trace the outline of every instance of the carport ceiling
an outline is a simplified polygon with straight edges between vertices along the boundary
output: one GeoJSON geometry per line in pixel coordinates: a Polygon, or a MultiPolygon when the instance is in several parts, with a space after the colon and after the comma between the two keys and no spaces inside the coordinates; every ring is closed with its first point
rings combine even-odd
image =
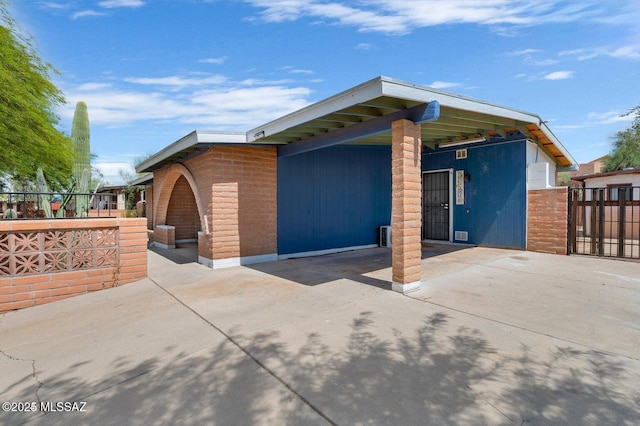
{"type": "MultiPolygon", "coordinates": [[[[322,135],[360,123],[365,123],[418,105],[436,101],[440,104],[440,117],[436,120],[421,125],[423,144],[435,149],[439,142],[462,140],[480,135],[487,137],[495,135],[504,135],[517,130],[529,138],[537,141],[563,166],[575,164],[574,160],[537,115],[511,109],[383,77],[379,77],[368,82],[248,132],[247,137],[249,143],[280,144],[292,144],[322,135]]],[[[391,144],[391,129],[387,132],[366,136],[346,143],[353,144],[391,144]]]]}
{"type": "MultiPolygon", "coordinates": [[[[360,103],[292,127],[275,134],[260,137],[254,142],[273,144],[286,144],[299,141],[358,123],[362,123],[421,104],[421,102],[392,98],[383,96],[364,103],[360,103]]],[[[525,127],[528,123],[511,119],[467,111],[463,111],[441,106],[441,114],[439,120],[422,125],[422,139],[423,143],[435,148],[438,142],[447,140],[467,138],[473,135],[495,132],[502,133],[506,129],[520,129],[525,127]]],[[[363,138],[351,143],[358,144],[389,144],[391,140],[391,133],[389,128],[389,132],[363,138]]]]}

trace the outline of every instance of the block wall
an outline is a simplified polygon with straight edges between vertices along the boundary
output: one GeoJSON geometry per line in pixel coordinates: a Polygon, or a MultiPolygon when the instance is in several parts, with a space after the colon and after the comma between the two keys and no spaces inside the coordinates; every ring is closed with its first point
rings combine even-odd
{"type": "Polygon", "coordinates": [[[187,160],[182,164],[174,164],[154,173],[153,201],[148,199],[147,204],[153,205],[154,223],[157,232],[158,225],[176,225],[176,240],[182,239],[179,225],[197,215],[198,219],[198,229],[189,239],[197,238],[199,255],[208,259],[225,259],[277,253],[277,148],[272,146],[259,147],[253,146],[214,146],[204,153],[187,160]],[[179,206],[185,203],[187,193],[193,193],[196,209],[189,207],[189,212],[178,212],[179,206]]]}
{"type": "MultiPolygon", "coordinates": [[[[109,219],[40,220],[0,221],[0,301],[0,313],[42,304],[90,292],[134,282],[147,276],[147,241],[146,218],[127,219],[107,218],[109,219]],[[113,239],[107,249],[113,257],[113,251],[117,246],[117,255],[109,262],[104,262],[109,266],[102,266],[98,262],[92,266],[77,270],[70,265],[67,270],[48,272],[57,268],[49,260],[59,261],[55,254],[64,253],[66,247],[73,252],[75,243],[55,241],[56,252],[49,250],[48,256],[38,252],[38,247],[47,249],[47,243],[43,243],[45,233],[52,235],[77,231],[117,229],[117,237],[112,231],[108,237],[113,239]],[[8,268],[10,264],[17,261],[13,254],[31,244],[20,258],[29,260],[33,265],[8,268]],[[10,233],[19,236],[20,243],[7,244],[10,233]]],[[[70,263],[84,261],[81,254],[70,263]]],[[[78,246],[78,252],[88,252],[85,248],[78,246]]],[[[101,250],[98,243],[95,251],[101,250]]]]}
{"type": "Polygon", "coordinates": [[[210,151],[212,164],[211,211],[211,223],[213,259],[224,259],[277,253],[277,151],[275,147],[216,147],[210,151]]]}
{"type": "Polygon", "coordinates": [[[406,120],[400,120],[393,123],[392,147],[392,279],[394,283],[403,284],[409,284],[421,281],[421,192],[422,188],[421,175],[421,141],[420,126],[406,120]]]}
{"type": "Polygon", "coordinates": [[[564,187],[535,190],[528,190],[528,212],[527,235],[527,249],[531,251],[559,254],[567,254],[568,234],[568,189],[564,187]]]}

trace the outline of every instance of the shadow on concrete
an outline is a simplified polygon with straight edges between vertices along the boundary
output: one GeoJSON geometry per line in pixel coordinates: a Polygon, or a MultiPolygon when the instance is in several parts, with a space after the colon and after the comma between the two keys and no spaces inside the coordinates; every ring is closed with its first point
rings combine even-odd
{"type": "MultiPolygon", "coordinates": [[[[246,265],[250,268],[268,274],[289,280],[303,285],[312,286],[342,279],[346,279],[384,289],[391,289],[390,272],[384,270],[392,267],[392,253],[390,248],[371,248],[316,256],[286,259],[274,262],[246,265]]],[[[470,248],[468,245],[461,245],[441,243],[423,242],[422,247],[422,259],[425,259],[470,248]]]]}
{"type": "Polygon", "coordinates": [[[151,246],[149,250],[177,264],[198,263],[198,247],[197,243],[183,243],[181,244],[176,244],[176,249],[167,249],[151,246]]]}
{"type": "MultiPolygon", "coordinates": [[[[640,407],[629,396],[617,391],[616,379],[625,374],[625,368],[609,356],[594,351],[558,348],[545,359],[537,359],[524,347],[520,356],[511,358],[498,356],[478,330],[462,327],[453,333],[446,329],[448,318],[443,312],[427,316],[412,334],[395,329],[393,338],[380,338],[381,321],[376,323],[373,312],[363,311],[351,321],[349,338],[337,346],[333,337],[310,332],[297,347],[289,346],[276,330],[245,335],[231,332],[234,340],[243,344],[243,353],[230,339],[190,356],[183,354],[169,364],[159,365],[159,359],[152,358],[133,366],[124,359],[114,360],[112,375],[91,382],[75,375],[73,368],[43,381],[40,396],[54,389],[68,401],[87,401],[87,413],[49,413],[36,419],[35,423],[52,425],[99,424],[285,424],[290,425],[341,424],[631,424],[639,418],[640,407]]],[[[0,424],[15,424],[30,418],[18,413],[0,413],[0,424]]],[[[32,401],[36,388],[19,396],[20,400],[32,401]]]]}

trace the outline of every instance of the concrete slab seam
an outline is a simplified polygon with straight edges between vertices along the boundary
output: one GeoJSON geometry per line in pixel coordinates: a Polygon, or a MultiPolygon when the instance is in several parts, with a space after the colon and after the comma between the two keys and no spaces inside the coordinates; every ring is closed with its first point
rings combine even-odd
{"type": "Polygon", "coordinates": [[[640,357],[635,357],[606,350],[568,339],[541,332],[535,330],[498,320],[490,318],[469,312],[419,298],[409,295],[406,296],[417,301],[453,311],[459,313],[471,316],[499,324],[514,328],[531,333],[562,341],[589,349],[602,354],[622,357],[634,361],[640,361],[640,357]]]}
{"type": "Polygon", "coordinates": [[[228,341],[239,349],[257,365],[291,392],[310,408],[325,420],[334,426],[338,425],[330,418],[301,394],[282,378],[258,359],[247,349],[232,337],[199,313],[189,306],[168,290],[151,278],[149,278],[154,284],[166,293],[172,298],[217,331],[227,339],[228,341]]]}

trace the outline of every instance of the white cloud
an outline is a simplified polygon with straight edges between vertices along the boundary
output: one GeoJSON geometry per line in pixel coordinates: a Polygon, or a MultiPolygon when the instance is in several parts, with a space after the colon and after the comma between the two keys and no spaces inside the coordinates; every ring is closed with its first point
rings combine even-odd
{"type": "Polygon", "coordinates": [[[45,9],[60,10],[64,10],[69,8],[73,6],[69,3],[61,3],[48,1],[44,1],[38,3],[39,6],[45,9]]]}
{"type": "Polygon", "coordinates": [[[125,78],[126,82],[144,85],[174,86],[178,87],[193,86],[201,86],[215,84],[220,84],[226,81],[228,78],[221,76],[208,76],[200,78],[186,78],[182,76],[169,76],[171,77],[151,78],[125,78]]]}
{"type": "Polygon", "coordinates": [[[512,52],[509,52],[504,55],[508,56],[529,56],[533,54],[536,54],[542,52],[540,51],[542,50],[529,48],[530,49],[525,49],[512,52]]]}
{"type": "Polygon", "coordinates": [[[327,1],[313,0],[244,0],[259,9],[259,15],[265,22],[280,22],[296,20],[306,17],[336,22],[343,25],[356,27],[361,31],[400,34],[406,33],[418,28],[437,25],[466,23],[497,26],[532,26],[542,24],[580,21],[603,20],[603,16],[612,15],[596,1],[584,1],[577,4],[573,2],[554,0],[540,0],[533,2],[526,0],[488,0],[484,1],[468,0],[449,1],[433,0],[371,0],[366,2],[327,1]]]}
{"type": "Polygon", "coordinates": [[[101,181],[101,185],[106,186],[112,186],[123,185],[124,183],[120,175],[120,169],[130,174],[135,176],[135,170],[132,163],[122,162],[109,162],[98,159],[97,161],[92,162],[92,166],[96,168],[103,175],[103,179],[101,181]]]}
{"type": "Polygon", "coordinates": [[[305,69],[291,69],[287,72],[289,72],[289,74],[305,74],[309,75],[313,74],[313,71],[305,69]]]}
{"type": "Polygon", "coordinates": [[[360,44],[356,45],[356,49],[361,50],[370,50],[374,47],[371,44],[367,43],[358,43],[360,44]]]}
{"type": "Polygon", "coordinates": [[[546,80],[561,80],[568,79],[572,78],[575,73],[574,71],[557,71],[545,75],[543,78],[546,80]]]}
{"type": "Polygon", "coordinates": [[[93,17],[106,15],[104,13],[91,10],[84,10],[86,11],[75,12],[71,17],[73,20],[86,17],[93,17]]]}
{"type": "Polygon", "coordinates": [[[68,103],[59,113],[61,117],[71,120],[75,103],[82,100],[89,106],[92,124],[113,127],[120,127],[142,122],[183,123],[212,129],[229,130],[245,130],[267,122],[308,105],[311,89],[304,87],[291,85],[291,81],[268,81],[254,80],[234,81],[222,76],[206,76],[188,79],[181,76],[170,76],[166,77],[127,78],[122,85],[115,81],[110,84],[98,83],[85,83],[74,88],[65,88],[65,95],[68,103]]]}
{"type": "Polygon", "coordinates": [[[592,112],[588,114],[588,118],[590,122],[594,122],[598,124],[606,124],[626,122],[632,122],[634,117],[632,113],[625,116],[626,112],[614,111],[608,111],[606,112],[592,112]]]}
{"type": "Polygon", "coordinates": [[[206,58],[198,60],[198,63],[219,64],[223,64],[227,59],[226,55],[225,57],[213,58],[206,58]]]}
{"type": "Polygon", "coordinates": [[[628,45],[630,46],[624,46],[616,49],[612,51],[609,55],[614,58],[633,59],[640,59],[640,46],[634,46],[628,45]]]}
{"type": "Polygon", "coordinates": [[[550,59],[537,59],[543,51],[539,49],[528,48],[530,49],[525,49],[506,53],[502,56],[513,57],[522,57],[524,62],[531,65],[542,66],[546,66],[555,64],[559,62],[558,60],[550,59]]]}
{"type": "Polygon", "coordinates": [[[616,47],[612,47],[586,48],[559,52],[559,56],[573,57],[577,60],[582,61],[588,60],[600,57],[610,57],[619,59],[636,60],[640,59],[640,44],[632,45],[616,47]]]}
{"type": "Polygon", "coordinates": [[[445,89],[462,86],[461,85],[460,83],[441,81],[434,81],[433,83],[429,84],[429,87],[431,87],[435,89],[445,89]]]}
{"type": "Polygon", "coordinates": [[[130,7],[134,8],[144,6],[144,0],[105,0],[98,3],[100,7],[107,8],[130,7]]]}
{"type": "Polygon", "coordinates": [[[103,89],[107,89],[111,85],[107,83],[85,83],[87,84],[83,84],[78,87],[78,90],[85,91],[94,91],[103,89]]]}
{"type": "Polygon", "coordinates": [[[541,66],[547,66],[556,64],[560,61],[557,60],[549,59],[544,59],[540,60],[531,60],[530,63],[534,65],[541,66]]]}

